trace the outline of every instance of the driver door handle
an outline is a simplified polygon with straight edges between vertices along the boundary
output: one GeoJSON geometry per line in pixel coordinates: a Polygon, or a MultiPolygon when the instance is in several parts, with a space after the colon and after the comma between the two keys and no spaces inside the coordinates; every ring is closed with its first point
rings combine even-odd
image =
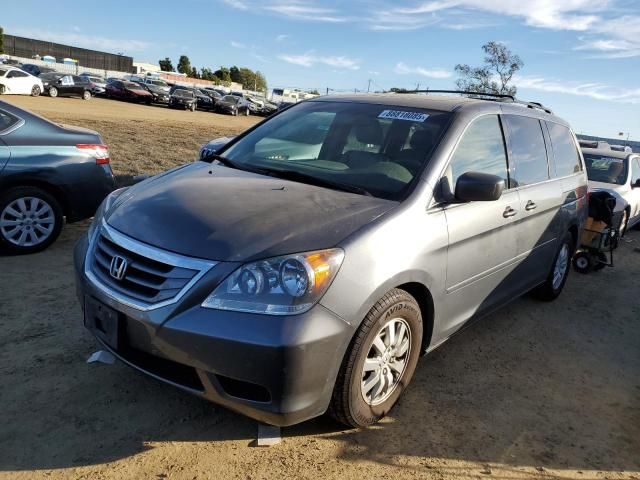
{"type": "Polygon", "coordinates": [[[514,216],[517,214],[517,210],[516,210],[509,206],[507,206],[503,213],[503,217],[505,218],[509,218],[514,216]]]}
{"type": "Polygon", "coordinates": [[[537,204],[531,200],[529,200],[526,205],[525,208],[526,211],[530,211],[535,209],[537,208],[537,204]]]}

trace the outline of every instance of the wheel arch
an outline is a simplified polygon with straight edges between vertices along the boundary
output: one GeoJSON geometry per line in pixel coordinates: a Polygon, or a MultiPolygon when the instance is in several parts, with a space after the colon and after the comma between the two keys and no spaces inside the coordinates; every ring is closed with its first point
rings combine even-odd
{"type": "Polygon", "coordinates": [[[38,188],[52,195],[60,205],[63,211],[63,213],[67,218],[71,213],[71,208],[68,199],[63,190],[56,186],[45,181],[34,179],[14,179],[2,184],[2,189],[5,190],[18,187],[31,187],[38,188]]]}
{"type": "Polygon", "coordinates": [[[417,282],[409,282],[397,286],[396,288],[403,290],[410,294],[417,302],[420,308],[423,325],[423,332],[421,352],[425,353],[430,344],[433,332],[434,324],[434,314],[435,316],[433,296],[429,290],[424,284],[417,282]]]}

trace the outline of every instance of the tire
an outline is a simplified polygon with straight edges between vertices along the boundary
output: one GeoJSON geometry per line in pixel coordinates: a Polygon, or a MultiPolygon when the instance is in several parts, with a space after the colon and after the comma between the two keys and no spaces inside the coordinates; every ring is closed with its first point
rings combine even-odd
{"type": "Polygon", "coordinates": [[[586,252],[580,252],[574,256],[573,261],[573,266],[576,271],[582,274],[586,274],[592,271],[593,267],[593,263],[592,258],[590,254],[586,252]]]}
{"type": "Polygon", "coordinates": [[[593,271],[597,271],[601,270],[607,266],[609,262],[607,257],[604,253],[600,252],[597,253],[597,259],[596,257],[593,261],[593,271]]]}
{"type": "Polygon", "coordinates": [[[5,87],[4,85],[0,85],[0,95],[4,94],[5,92],[5,87]]]}
{"type": "Polygon", "coordinates": [[[551,269],[547,278],[543,284],[536,288],[533,292],[534,296],[540,300],[547,301],[553,301],[559,296],[563,289],[569,274],[574,247],[574,240],[571,232],[566,232],[561,241],[553,261],[551,269]]]}
{"type": "Polygon", "coordinates": [[[90,91],[84,91],[82,97],[83,100],[87,101],[91,99],[92,97],[92,95],[90,91]]]}
{"type": "Polygon", "coordinates": [[[247,108],[245,111],[245,116],[250,116],[250,110],[247,108]]]}
{"type": "Polygon", "coordinates": [[[0,249],[11,253],[22,254],[34,253],[45,249],[57,239],[63,227],[63,211],[58,201],[47,192],[35,187],[16,187],[9,190],[0,196],[0,249]]]}
{"type": "Polygon", "coordinates": [[[626,209],[623,212],[623,217],[621,223],[619,234],[619,238],[623,238],[627,231],[628,224],[629,220],[629,211],[630,210],[626,209]]]}
{"type": "Polygon", "coordinates": [[[34,85],[32,88],[31,92],[31,96],[37,97],[38,96],[41,94],[41,90],[39,86],[38,85],[34,85]]]}
{"type": "Polygon", "coordinates": [[[368,313],[355,334],[346,353],[339,371],[328,412],[337,421],[351,427],[362,427],[372,425],[386,415],[396,403],[413,376],[421,351],[423,324],[419,306],[414,298],[403,290],[393,289],[382,297],[368,313]],[[396,341],[389,346],[387,342],[390,335],[389,325],[394,325],[396,341]],[[403,354],[397,357],[391,345],[405,350],[403,354]],[[392,362],[399,368],[391,368],[392,362]],[[381,346],[376,347],[373,342],[381,346]]]}
{"type": "Polygon", "coordinates": [[[57,97],[58,95],[58,89],[55,87],[50,87],[49,90],[49,96],[53,98],[57,97]]]}
{"type": "Polygon", "coordinates": [[[233,109],[235,110],[232,110],[232,116],[237,116],[238,114],[238,113],[237,109],[233,109]]]}

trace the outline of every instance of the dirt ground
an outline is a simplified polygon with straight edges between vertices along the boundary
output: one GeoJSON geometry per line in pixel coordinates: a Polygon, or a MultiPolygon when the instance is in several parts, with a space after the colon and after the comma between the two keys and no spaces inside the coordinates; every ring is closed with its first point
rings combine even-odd
{"type": "MultiPolygon", "coordinates": [[[[632,231],[618,252],[616,267],[582,277],[573,271],[562,296],[555,303],[540,303],[525,297],[465,330],[419,363],[413,382],[387,420],[367,430],[346,430],[324,417],[282,431],[282,444],[268,448],[255,447],[257,423],[150,379],[119,363],[111,366],[85,363],[97,345],[82,326],[81,310],[75,297],[71,255],[73,243],[86,232],[86,223],[67,226],[58,242],[45,252],[23,257],[0,257],[0,475],[0,479],[68,478],[87,479],[235,479],[332,478],[345,480],[371,478],[496,479],[640,479],[640,248],[640,231],[632,231]]],[[[189,153],[207,138],[248,125],[247,119],[234,119],[205,113],[171,112],[169,121],[159,118],[164,110],[97,101],[85,105],[73,99],[24,99],[19,102],[56,119],[97,129],[108,139],[119,168],[140,172],[150,165],[164,168],[179,160],[170,139],[189,131],[192,138],[180,140],[180,148],[189,153]],[[162,160],[146,155],[142,166],[134,153],[141,132],[153,132],[158,125],[164,125],[162,160]],[[140,111],[141,119],[118,120],[118,110],[140,111]],[[136,132],[127,138],[123,123],[136,132]]]]}

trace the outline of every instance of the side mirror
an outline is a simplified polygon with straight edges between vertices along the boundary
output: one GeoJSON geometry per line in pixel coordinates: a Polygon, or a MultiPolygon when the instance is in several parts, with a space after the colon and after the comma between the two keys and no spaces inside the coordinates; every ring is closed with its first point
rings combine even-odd
{"type": "Polygon", "coordinates": [[[479,172],[467,172],[458,178],[455,188],[455,198],[461,202],[480,201],[495,201],[500,199],[505,187],[504,179],[495,175],[487,174],[479,172]]]}

